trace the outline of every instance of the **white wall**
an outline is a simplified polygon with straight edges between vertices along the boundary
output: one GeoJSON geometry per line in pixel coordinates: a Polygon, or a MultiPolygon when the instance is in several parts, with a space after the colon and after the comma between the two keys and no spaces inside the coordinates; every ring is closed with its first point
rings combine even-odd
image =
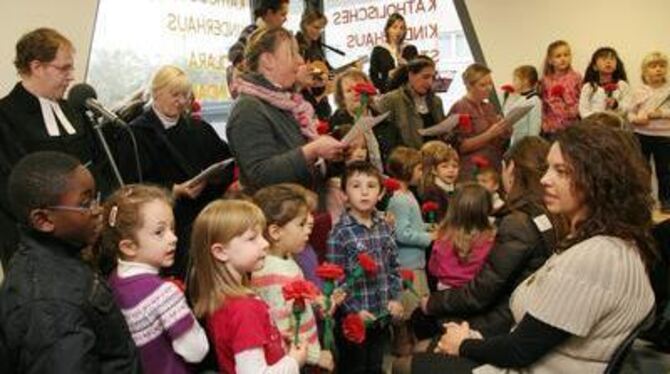
{"type": "Polygon", "coordinates": [[[541,71],[547,45],[557,39],[564,39],[571,44],[573,55],[573,68],[583,74],[593,52],[600,46],[612,46],[618,51],[625,65],[631,84],[640,84],[640,63],[645,54],[653,50],[660,50],[670,55],[670,1],[664,0],[465,0],[488,66],[493,70],[495,81],[498,86],[511,81],[511,73],[515,67],[524,64],[533,64],[541,71]]]}
{"type": "Polygon", "coordinates": [[[50,27],[56,29],[72,41],[77,51],[75,58],[75,73],[77,81],[83,81],[85,73],[97,5],[97,0],[29,0],[19,1],[1,0],[0,5],[0,13],[2,17],[0,24],[0,97],[6,95],[11,89],[18,79],[13,63],[15,56],[15,45],[20,36],[27,32],[39,27],[50,27]]]}

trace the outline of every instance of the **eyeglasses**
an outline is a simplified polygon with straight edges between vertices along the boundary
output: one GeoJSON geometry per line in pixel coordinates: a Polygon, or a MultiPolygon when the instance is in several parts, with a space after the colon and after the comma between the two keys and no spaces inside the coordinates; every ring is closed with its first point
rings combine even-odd
{"type": "Polygon", "coordinates": [[[98,192],[95,198],[88,202],[81,204],[83,205],[77,206],[60,205],[50,206],[46,207],[46,209],[56,210],[71,211],[78,212],[84,214],[88,213],[88,215],[100,207],[101,197],[100,191],[98,192]]]}
{"type": "Polygon", "coordinates": [[[60,72],[61,73],[66,74],[74,71],[75,69],[73,65],[71,64],[64,65],[60,66],[55,64],[50,63],[46,64],[46,65],[54,68],[60,72]]]}

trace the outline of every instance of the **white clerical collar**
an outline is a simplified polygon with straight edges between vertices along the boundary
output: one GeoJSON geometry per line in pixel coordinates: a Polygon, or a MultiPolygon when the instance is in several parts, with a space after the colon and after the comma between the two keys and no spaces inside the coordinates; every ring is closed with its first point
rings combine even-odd
{"type": "Polygon", "coordinates": [[[144,274],[158,274],[159,269],[147,264],[136,262],[126,261],[118,259],[117,271],[117,275],[122,278],[126,278],[137,275],[144,274]]]}
{"type": "Polygon", "coordinates": [[[76,133],[75,129],[63,112],[58,102],[45,98],[37,96],[41,109],[46,131],[50,137],[56,137],[61,136],[61,132],[58,123],[64,128],[68,135],[72,135],[76,133]]]}
{"type": "Polygon", "coordinates": [[[178,122],[179,118],[178,117],[175,119],[168,117],[164,115],[156,108],[155,104],[152,104],[152,108],[154,112],[161,122],[166,130],[170,128],[175,126],[178,122]]]}

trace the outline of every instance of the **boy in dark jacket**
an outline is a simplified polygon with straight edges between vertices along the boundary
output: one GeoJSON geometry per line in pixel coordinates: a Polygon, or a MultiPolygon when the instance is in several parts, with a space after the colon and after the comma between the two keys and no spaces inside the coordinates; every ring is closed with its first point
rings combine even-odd
{"type": "Polygon", "coordinates": [[[91,173],[75,158],[58,152],[38,152],[26,156],[13,169],[8,181],[8,194],[15,217],[19,219],[20,231],[19,247],[12,260],[0,291],[0,350],[0,355],[13,373],[137,373],[141,371],[136,349],[123,318],[104,279],[91,269],[81,258],[82,250],[95,242],[100,230],[100,216],[99,199],[91,173]]]}

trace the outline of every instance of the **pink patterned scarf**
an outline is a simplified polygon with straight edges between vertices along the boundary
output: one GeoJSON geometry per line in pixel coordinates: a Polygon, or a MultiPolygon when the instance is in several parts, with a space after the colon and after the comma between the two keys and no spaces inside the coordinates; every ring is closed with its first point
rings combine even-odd
{"type": "Polygon", "coordinates": [[[299,93],[273,90],[255,83],[243,77],[240,77],[234,81],[237,92],[247,94],[258,98],[277,108],[290,112],[299,124],[301,132],[307,140],[313,140],[319,136],[316,130],[316,121],[313,108],[310,103],[303,98],[299,93]]]}

